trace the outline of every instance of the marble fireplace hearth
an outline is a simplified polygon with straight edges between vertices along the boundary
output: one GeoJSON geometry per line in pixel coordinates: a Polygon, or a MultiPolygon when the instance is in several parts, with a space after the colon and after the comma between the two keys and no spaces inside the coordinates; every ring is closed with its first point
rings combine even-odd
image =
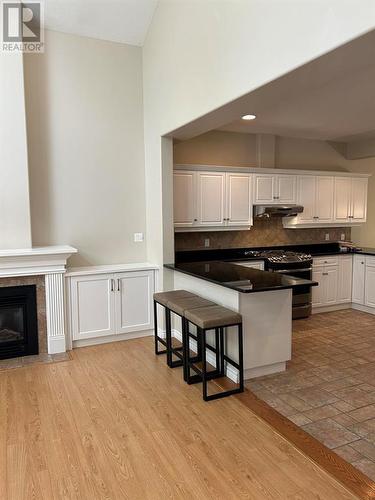
{"type": "Polygon", "coordinates": [[[36,292],[38,335],[39,354],[47,354],[51,355],[66,352],[65,298],[64,285],[64,278],[67,260],[72,254],[78,252],[75,248],[68,246],[54,246],[15,250],[0,250],[0,288],[31,285],[36,285],[36,292]]]}

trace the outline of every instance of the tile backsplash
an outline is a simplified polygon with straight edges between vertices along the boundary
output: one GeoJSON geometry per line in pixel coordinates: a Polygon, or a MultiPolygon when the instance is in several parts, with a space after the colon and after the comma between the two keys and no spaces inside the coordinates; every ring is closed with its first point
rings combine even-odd
{"type": "Polygon", "coordinates": [[[331,241],[337,241],[341,239],[341,235],[345,233],[345,241],[351,240],[351,228],[323,228],[295,229],[284,229],[281,218],[275,218],[273,219],[254,219],[254,225],[251,230],[243,231],[223,231],[207,232],[175,233],[175,251],[201,249],[205,248],[205,239],[210,239],[210,249],[227,248],[236,248],[249,247],[270,246],[288,244],[299,244],[325,241],[325,237],[328,232],[331,241]]]}

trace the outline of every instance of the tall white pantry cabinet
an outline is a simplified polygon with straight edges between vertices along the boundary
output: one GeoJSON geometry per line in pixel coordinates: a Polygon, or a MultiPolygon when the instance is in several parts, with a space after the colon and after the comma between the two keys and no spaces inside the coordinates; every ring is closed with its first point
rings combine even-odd
{"type": "Polygon", "coordinates": [[[70,336],[73,346],[86,345],[121,339],[138,337],[149,334],[153,326],[153,318],[152,299],[156,284],[157,276],[157,268],[148,264],[136,265],[129,264],[122,266],[101,266],[72,270],[67,273],[67,287],[69,314],[69,324],[70,336]]]}

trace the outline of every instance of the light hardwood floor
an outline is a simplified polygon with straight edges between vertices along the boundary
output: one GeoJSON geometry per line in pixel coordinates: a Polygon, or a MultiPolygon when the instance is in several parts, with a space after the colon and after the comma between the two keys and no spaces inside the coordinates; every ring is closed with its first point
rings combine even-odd
{"type": "Polygon", "coordinates": [[[207,403],[202,402],[200,387],[184,385],[180,369],[170,370],[165,365],[165,357],[154,357],[152,338],[147,338],[74,350],[72,361],[25,367],[0,373],[0,500],[59,499],[212,499],[312,499],[343,500],[355,497],[270,428],[234,397],[207,403]]]}

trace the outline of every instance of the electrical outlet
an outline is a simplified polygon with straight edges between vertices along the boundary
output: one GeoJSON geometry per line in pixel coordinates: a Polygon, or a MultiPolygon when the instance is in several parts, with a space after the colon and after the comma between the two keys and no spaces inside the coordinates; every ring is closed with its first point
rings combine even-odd
{"type": "Polygon", "coordinates": [[[327,233],[325,235],[325,240],[328,241],[330,240],[330,235],[331,234],[327,233]]]}
{"type": "Polygon", "coordinates": [[[204,240],[204,245],[206,248],[210,247],[210,239],[208,238],[204,240]]]}
{"type": "Polygon", "coordinates": [[[346,237],[345,239],[345,233],[342,233],[341,236],[341,241],[345,241],[346,237]]]}
{"type": "Polygon", "coordinates": [[[134,233],[134,242],[143,242],[144,240],[144,234],[142,233],[134,233]]]}

